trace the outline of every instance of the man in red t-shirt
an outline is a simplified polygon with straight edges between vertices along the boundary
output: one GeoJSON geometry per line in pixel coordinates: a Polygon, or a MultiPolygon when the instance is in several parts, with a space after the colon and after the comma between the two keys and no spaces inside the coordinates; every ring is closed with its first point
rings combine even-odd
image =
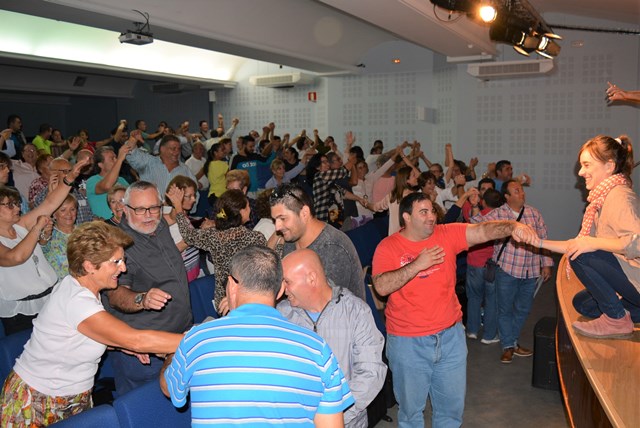
{"type": "Polygon", "coordinates": [[[378,294],[389,297],[385,313],[387,322],[387,354],[393,375],[394,391],[399,404],[398,420],[401,426],[423,427],[424,421],[423,413],[428,395],[430,395],[433,409],[433,426],[461,426],[466,386],[466,345],[461,308],[455,293],[456,271],[456,255],[471,246],[491,240],[512,236],[518,242],[537,236],[529,226],[513,221],[497,221],[470,225],[466,224],[436,225],[436,212],[428,196],[421,193],[414,193],[403,199],[399,207],[401,230],[385,239],[377,247],[373,261],[373,283],[378,294]]]}

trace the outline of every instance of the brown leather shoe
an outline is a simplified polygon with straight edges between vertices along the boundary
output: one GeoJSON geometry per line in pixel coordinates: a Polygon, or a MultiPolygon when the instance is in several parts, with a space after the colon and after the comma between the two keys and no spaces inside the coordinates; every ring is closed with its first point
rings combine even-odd
{"type": "Polygon", "coordinates": [[[529,357],[533,355],[533,351],[530,350],[519,345],[517,345],[514,350],[513,352],[515,356],[522,357],[529,357]]]}
{"type": "Polygon", "coordinates": [[[500,361],[505,364],[509,364],[512,362],[514,353],[514,349],[515,348],[511,347],[510,348],[506,348],[503,352],[500,361]]]}

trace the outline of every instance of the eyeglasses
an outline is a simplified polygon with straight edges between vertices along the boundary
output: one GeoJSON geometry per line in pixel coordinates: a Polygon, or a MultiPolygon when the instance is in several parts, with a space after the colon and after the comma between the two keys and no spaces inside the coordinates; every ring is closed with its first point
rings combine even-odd
{"type": "Polygon", "coordinates": [[[50,169],[51,172],[61,172],[66,175],[67,174],[73,170],[71,169],[50,169]]]}
{"type": "Polygon", "coordinates": [[[125,205],[130,209],[137,215],[143,215],[147,213],[152,214],[159,214],[162,208],[162,205],[160,205],[144,208],[146,207],[133,207],[127,204],[125,205]]]}
{"type": "Polygon", "coordinates": [[[11,202],[1,203],[0,204],[0,205],[5,206],[10,209],[12,209],[16,207],[20,208],[21,206],[21,204],[16,202],[10,201],[11,202]]]}
{"type": "Polygon", "coordinates": [[[234,282],[238,284],[240,283],[238,279],[233,276],[234,275],[229,274],[229,275],[234,282]]]}
{"type": "Polygon", "coordinates": [[[113,260],[109,260],[109,262],[114,264],[118,266],[120,266],[125,263],[126,263],[126,257],[121,257],[123,258],[113,260]]]}
{"type": "Polygon", "coordinates": [[[294,193],[294,187],[286,186],[280,186],[275,188],[271,194],[269,198],[271,204],[274,204],[288,196],[291,197],[301,204],[305,205],[303,201],[294,193]]]}

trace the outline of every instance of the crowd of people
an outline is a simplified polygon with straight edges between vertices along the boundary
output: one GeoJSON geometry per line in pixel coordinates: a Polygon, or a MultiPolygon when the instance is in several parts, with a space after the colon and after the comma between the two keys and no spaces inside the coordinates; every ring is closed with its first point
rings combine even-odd
{"type": "Polygon", "coordinates": [[[551,277],[552,252],[567,253],[572,271],[587,287],[573,299],[576,309],[587,318],[573,325],[578,334],[603,338],[629,338],[640,319],[640,228],[638,198],[631,188],[632,147],[628,137],[597,136],[585,143],[578,155],[589,198],[579,237],[566,241],[551,241],[541,212],[527,203],[525,188],[534,182],[526,173],[514,174],[510,160],[490,160],[486,172],[475,172],[479,159],[457,160],[449,143],[442,163],[431,161],[418,142],[401,142],[385,151],[385,143],[377,139],[366,157],[353,132],[346,133],[343,148],[331,136],[321,137],[319,132],[277,135],[275,122],[237,137],[238,117],[227,130],[220,114],[214,130],[205,119],[193,131],[187,121],[174,128],[162,121],[151,134],[144,120],[136,120],[134,130],[122,119],[105,140],[91,142],[86,129],[65,141],[60,131],[45,123],[30,143],[24,136],[21,117],[12,114],[0,138],[0,315],[6,335],[32,328],[31,337],[2,390],[2,424],[42,426],[91,408],[91,391],[100,358],[108,346],[117,349],[112,358],[118,395],[156,379],[176,406],[183,406],[190,393],[193,421],[271,422],[292,420],[306,425],[367,427],[367,407],[382,388],[388,370],[382,354],[385,346],[399,410],[399,426],[422,426],[427,397],[431,398],[434,426],[461,426],[466,384],[466,341],[480,339],[485,346],[500,343],[499,362],[506,364],[533,353],[519,343],[521,329],[531,309],[536,287],[551,277]],[[381,217],[388,217],[388,236],[376,247],[371,270],[376,297],[385,302],[386,344],[366,303],[365,276],[356,248],[345,232],[381,217]],[[188,283],[206,274],[215,274],[213,305],[220,318],[193,327],[188,283]],[[466,327],[455,286],[463,277],[466,284],[466,327]]]}

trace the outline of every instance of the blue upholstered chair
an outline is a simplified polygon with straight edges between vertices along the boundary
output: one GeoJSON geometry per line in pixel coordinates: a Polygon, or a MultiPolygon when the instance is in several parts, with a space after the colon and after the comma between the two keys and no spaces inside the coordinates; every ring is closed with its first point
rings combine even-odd
{"type": "Polygon", "coordinates": [[[0,378],[4,383],[4,381],[13,367],[16,359],[19,357],[23,350],[25,345],[31,336],[32,329],[22,331],[0,338],[0,378]]]}
{"type": "Polygon", "coordinates": [[[121,428],[134,428],[147,427],[160,428],[165,427],[170,428],[191,427],[191,411],[188,405],[181,409],[176,409],[170,400],[160,391],[159,381],[152,381],[121,396],[116,399],[113,403],[121,428]]]}
{"type": "Polygon", "coordinates": [[[94,428],[119,428],[120,426],[118,418],[115,409],[109,405],[101,405],[94,408],[52,425],[58,428],[85,428],[89,427],[94,428]]]}
{"type": "Polygon", "coordinates": [[[212,302],[214,294],[215,284],[215,275],[208,275],[203,277],[195,279],[189,283],[189,287],[191,303],[191,307],[194,320],[194,323],[198,324],[203,322],[206,317],[211,316],[218,319],[218,315],[215,310],[212,302]]]}

